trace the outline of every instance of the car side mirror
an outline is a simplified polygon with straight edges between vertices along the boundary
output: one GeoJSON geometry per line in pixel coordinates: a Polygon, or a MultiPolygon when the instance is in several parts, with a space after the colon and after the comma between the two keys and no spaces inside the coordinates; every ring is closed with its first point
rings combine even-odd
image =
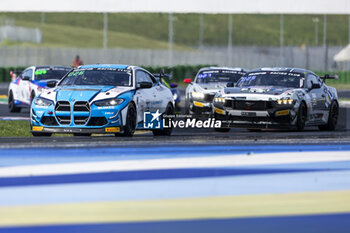
{"type": "Polygon", "coordinates": [[[57,81],[51,80],[52,81],[47,81],[46,85],[48,86],[46,87],[52,88],[56,87],[57,83],[57,81]]]}
{"type": "Polygon", "coordinates": [[[186,83],[190,84],[191,83],[191,79],[190,78],[186,78],[185,80],[184,78],[184,83],[186,83]]]}
{"type": "Polygon", "coordinates": [[[30,77],[28,76],[22,76],[22,80],[26,80],[26,81],[30,80],[30,77]]]}
{"type": "Polygon", "coordinates": [[[234,87],[235,86],[233,82],[228,82],[227,85],[227,87],[234,87]]]}
{"type": "Polygon", "coordinates": [[[153,85],[153,83],[149,82],[139,82],[139,88],[143,89],[147,88],[151,88],[153,85]]]}
{"type": "Polygon", "coordinates": [[[311,89],[317,89],[321,88],[321,84],[319,83],[312,83],[312,85],[311,89]]]}

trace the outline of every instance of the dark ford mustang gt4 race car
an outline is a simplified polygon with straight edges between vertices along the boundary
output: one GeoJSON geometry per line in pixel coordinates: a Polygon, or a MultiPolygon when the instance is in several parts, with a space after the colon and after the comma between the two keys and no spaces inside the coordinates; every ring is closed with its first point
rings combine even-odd
{"type": "Polygon", "coordinates": [[[321,78],[312,72],[304,69],[278,68],[263,68],[251,71],[242,77],[235,87],[222,89],[214,98],[215,115],[217,119],[221,119],[226,120],[227,124],[251,129],[262,128],[280,128],[285,127],[303,130],[305,126],[318,126],[320,130],[334,130],[336,126],[338,117],[339,107],[337,92],[335,88],[330,87],[325,84],[326,78],[334,78],[327,75],[321,78]]]}

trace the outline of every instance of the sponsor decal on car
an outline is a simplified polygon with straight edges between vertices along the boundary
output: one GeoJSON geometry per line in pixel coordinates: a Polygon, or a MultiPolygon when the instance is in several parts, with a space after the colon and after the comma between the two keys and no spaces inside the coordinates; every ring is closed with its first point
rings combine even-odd
{"type": "Polygon", "coordinates": [[[193,104],[198,107],[203,107],[204,106],[203,103],[195,101],[194,100],[193,104]]]}
{"type": "Polygon", "coordinates": [[[120,132],[120,127],[107,127],[106,129],[105,127],[105,132],[111,132],[115,133],[116,132],[120,132]]]}
{"type": "Polygon", "coordinates": [[[281,116],[288,115],[290,111],[291,110],[284,110],[276,112],[276,116],[281,116]]]}
{"type": "Polygon", "coordinates": [[[41,126],[33,126],[32,129],[32,131],[42,131],[43,129],[43,127],[41,126]]]}

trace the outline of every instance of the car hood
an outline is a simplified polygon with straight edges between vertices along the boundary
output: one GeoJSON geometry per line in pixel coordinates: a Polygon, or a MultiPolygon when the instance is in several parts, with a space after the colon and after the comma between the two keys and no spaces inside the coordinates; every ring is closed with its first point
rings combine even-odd
{"type": "Polygon", "coordinates": [[[232,88],[226,88],[220,93],[225,97],[231,97],[247,99],[254,100],[261,100],[278,99],[282,97],[288,97],[292,96],[292,94],[296,92],[300,92],[301,89],[290,88],[286,87],[266,86],[251,86],[249,87],[244,87],[240,88],[236,87],[232,88]]]}
{"type": "Polygon", "coordinates": [[[220,82],[218,83],[195,83],[194,86],[195,91],[199,92],[210,93],[214,93],[221,89],[225,88],[227,84],[227,83],[220,82]]]}
{"type": "Polygon", "coordinates": [[[46,92],[41,94],[41,97],[49,99],[55,101],[67,101],[71,102],[80,101],[87,101],[91,102],[93,100],[98,100],[112,98],[116,97],[121,94],[131,90],[131,87],[125,87],[103,86],[64,86],[60,87],[60,86],[52,90],[52,89],[46,92]]]}
{"type": "Polygon", "coordinates": [[[244,87],[240,88],[236,87],[232,88],[225,88],[225,94],[230,94],[247,93],[252,94],[256,93],[257,94],[276,95],[280,95],[286,92],[295,89],[293,88],[282,87],[270,86],[250,86],[248,87],[244,87]]]}

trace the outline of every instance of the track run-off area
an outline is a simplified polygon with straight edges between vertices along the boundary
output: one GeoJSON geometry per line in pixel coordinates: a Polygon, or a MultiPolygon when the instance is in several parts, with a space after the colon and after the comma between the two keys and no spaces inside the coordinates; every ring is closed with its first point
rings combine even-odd
{"type": "Polygon", "coordinates": [[[348,232],[350,225],[350,142],[320,143],[265,144],[247,142],[238,144],[233,142],[222,145],[206,145],[202,143],[182,143],[162,145],[157,143],[111,146],[54,148],[50,147],[0,148],[0,232],[254,232],[348,232]]]}

